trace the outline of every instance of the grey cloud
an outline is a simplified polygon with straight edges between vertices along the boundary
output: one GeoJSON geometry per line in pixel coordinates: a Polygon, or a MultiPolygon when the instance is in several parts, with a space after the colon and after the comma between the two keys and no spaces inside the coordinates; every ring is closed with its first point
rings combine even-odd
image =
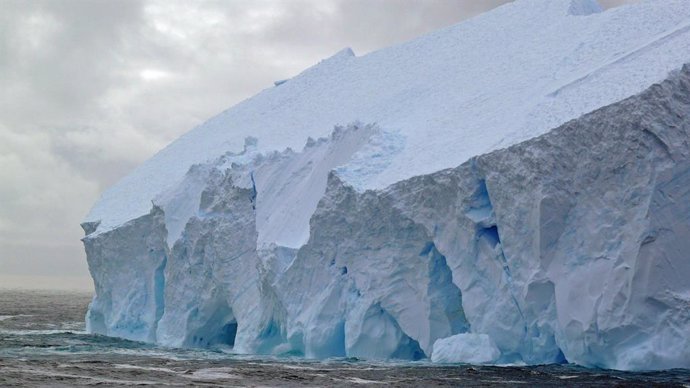
{"type": "Polygon", "coordinates": [[[135,1],[104,2],[71,1],[44,1],[40,2],[9,2],[5,4],[10,10],[4,13],[4,19],[10,19],[8,33],[2,38],[9,50],[3,73],[8,74],[2,83],[9,84],[12,94],[3,95],[2,118],[15,124],[26,123],[26,117],[31,117],[34,122],[42,120],[47,124],[77,110],[95,109],[98,99],[107,88],[122,77],[112,68],[118,64],[116,55],[122,43],[122,34],[138,24],[141,13],[135,1]]]}

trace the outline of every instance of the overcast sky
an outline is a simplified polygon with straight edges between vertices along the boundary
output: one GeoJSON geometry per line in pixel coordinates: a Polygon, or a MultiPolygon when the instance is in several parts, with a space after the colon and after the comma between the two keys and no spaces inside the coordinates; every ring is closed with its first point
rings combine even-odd
{"type": "MultiPolygon", "coordinates": [[[[503,0],[430,0],[194,1],[0,0],[0,287],[61,288],[92,288],[80,239],[84,234],[78,225],[102,191],[181,134],[215,114],[272,85],[272,81],[287,78],[348,46],[360,55],[457,22],[507,2],[503,0]]],[[[604,6],[613,6],[634,0],[601,0],[604,6]]]]}

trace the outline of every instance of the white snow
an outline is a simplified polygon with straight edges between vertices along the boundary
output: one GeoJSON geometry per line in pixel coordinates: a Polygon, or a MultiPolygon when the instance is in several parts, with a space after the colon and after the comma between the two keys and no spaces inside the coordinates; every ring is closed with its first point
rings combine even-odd
{"type": "MultiPolygon", "coordinates": [[[[272,87],[222,113],[182,136],[105,192],[84,220],[90,222],[100,221],[97,232],[108,230],[149,212],[152,200],[176,187],[193,164],[215,159],[229,151],[239,153],[247,136],[259,138],[259,152],[301,148],[307,139],[328,136],[334,125],[345,125],[353,122],[376,123],[384,131],[398,134],[402,140],[386,157],[390,161],[373,169],[354,168],[346,178],[361,189],[383,187],[405,178],[459,165],[471,157],[533,137],[582,114],[632,95],[661,80],[690,59],[690,2],[683,0],[648,1],[597,13],[598,8],[593,0],[519,0],[467,21],[402,44],[357,57],[348,48],[276,87],[272,87]]],[[[297,235],[290,245],[299,245],[302,237],[297,235]]]]}

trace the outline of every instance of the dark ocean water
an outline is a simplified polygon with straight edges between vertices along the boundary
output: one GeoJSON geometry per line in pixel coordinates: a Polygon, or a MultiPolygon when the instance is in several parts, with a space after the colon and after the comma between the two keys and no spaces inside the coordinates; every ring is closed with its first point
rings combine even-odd
{"type": "Polygon", "coordinates": [[[599,386],[671,386],[690,387],[690,371],[682,370],[642,373],[629,373],[587,369],[566,365],[530,367],[493,367],[460,365],[450,366],[436,366],[427,362],[385,363],[346,359],[336,359],[323,361],[262,357],[250,357],[212,351],[170,349],[152,345],[88,334],[84,330],[84,315],[91,296],[85,293],[33,291],[0,291],[0,386],[124,386],[141,385],[164,386],[374,386],[580,386],[584,387],[599,386]]]}

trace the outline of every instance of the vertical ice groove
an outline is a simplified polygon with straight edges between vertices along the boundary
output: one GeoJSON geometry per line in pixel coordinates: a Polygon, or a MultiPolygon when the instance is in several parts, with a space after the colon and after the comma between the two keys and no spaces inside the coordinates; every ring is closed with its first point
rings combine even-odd
{"type": "Polygon", "coordinates": [[[163,315],[165,308],[165,300],[164,296],[165,288],[165,268],[166,268],[168,259],[166,254],[161,262],[159,266],[154,273],[154,294],[156,310],[155,315],[155,321],[153,331],[155,333],[157,329],[158,323],[163,315]]]}
{"type": "MultiPolygon", "coordinates": [[[[430,316],[430,321],[443,320],[447,320],[450,325],[450,334],[457,334],[471,330],[466,318],[462,305],[462,291],[454,284],[452,272],[447,264],[446,257],[438,251],[434,243],[427,243],[422,252],[423,256],[428,256],[429,262],[429,285],[428,292],[433,304],[440,303],[439,310],[446,316],[430,316]]],[[[432,330],[442,332],[441,328],[437,329],[432,327],[432,330]]]]}
{"type": "Polygon", "coordinates": [[[256,210],[256,205],[257,191],[256,182],[254,176],[254,171],[250,171],[250,177],[252,186],[252,190],[250,198],[250,202],[252,203],[252,209],[256,210]]]}
{"type": "MultiPolygon", "coordinates": [[[[480,177],[475,191],[474,206],[469,212],[473,212],[475,217],[477,213],[481,214],[484,218],[475,219],[477,231],[476,239],[479,244],[485,243],[491,250],[490,255],[493,255],[498,262],[502,270],[502,278],[506,285],[508,292],[522,323],[523,329],[521,334],[523,336],[527,335],[525,316],[522,310],[518,296],[518,292],[511,271],[509,262],[504,251],[499,232],[499,224],[497,219],[489,190],[487,186],[486,177],[480,177]]],[[[480,247],[476,250],[479,256],[486,251],[480,247]]],[[[475,162],[473,169],[478,172],[477,167],[475,162]]]]}

